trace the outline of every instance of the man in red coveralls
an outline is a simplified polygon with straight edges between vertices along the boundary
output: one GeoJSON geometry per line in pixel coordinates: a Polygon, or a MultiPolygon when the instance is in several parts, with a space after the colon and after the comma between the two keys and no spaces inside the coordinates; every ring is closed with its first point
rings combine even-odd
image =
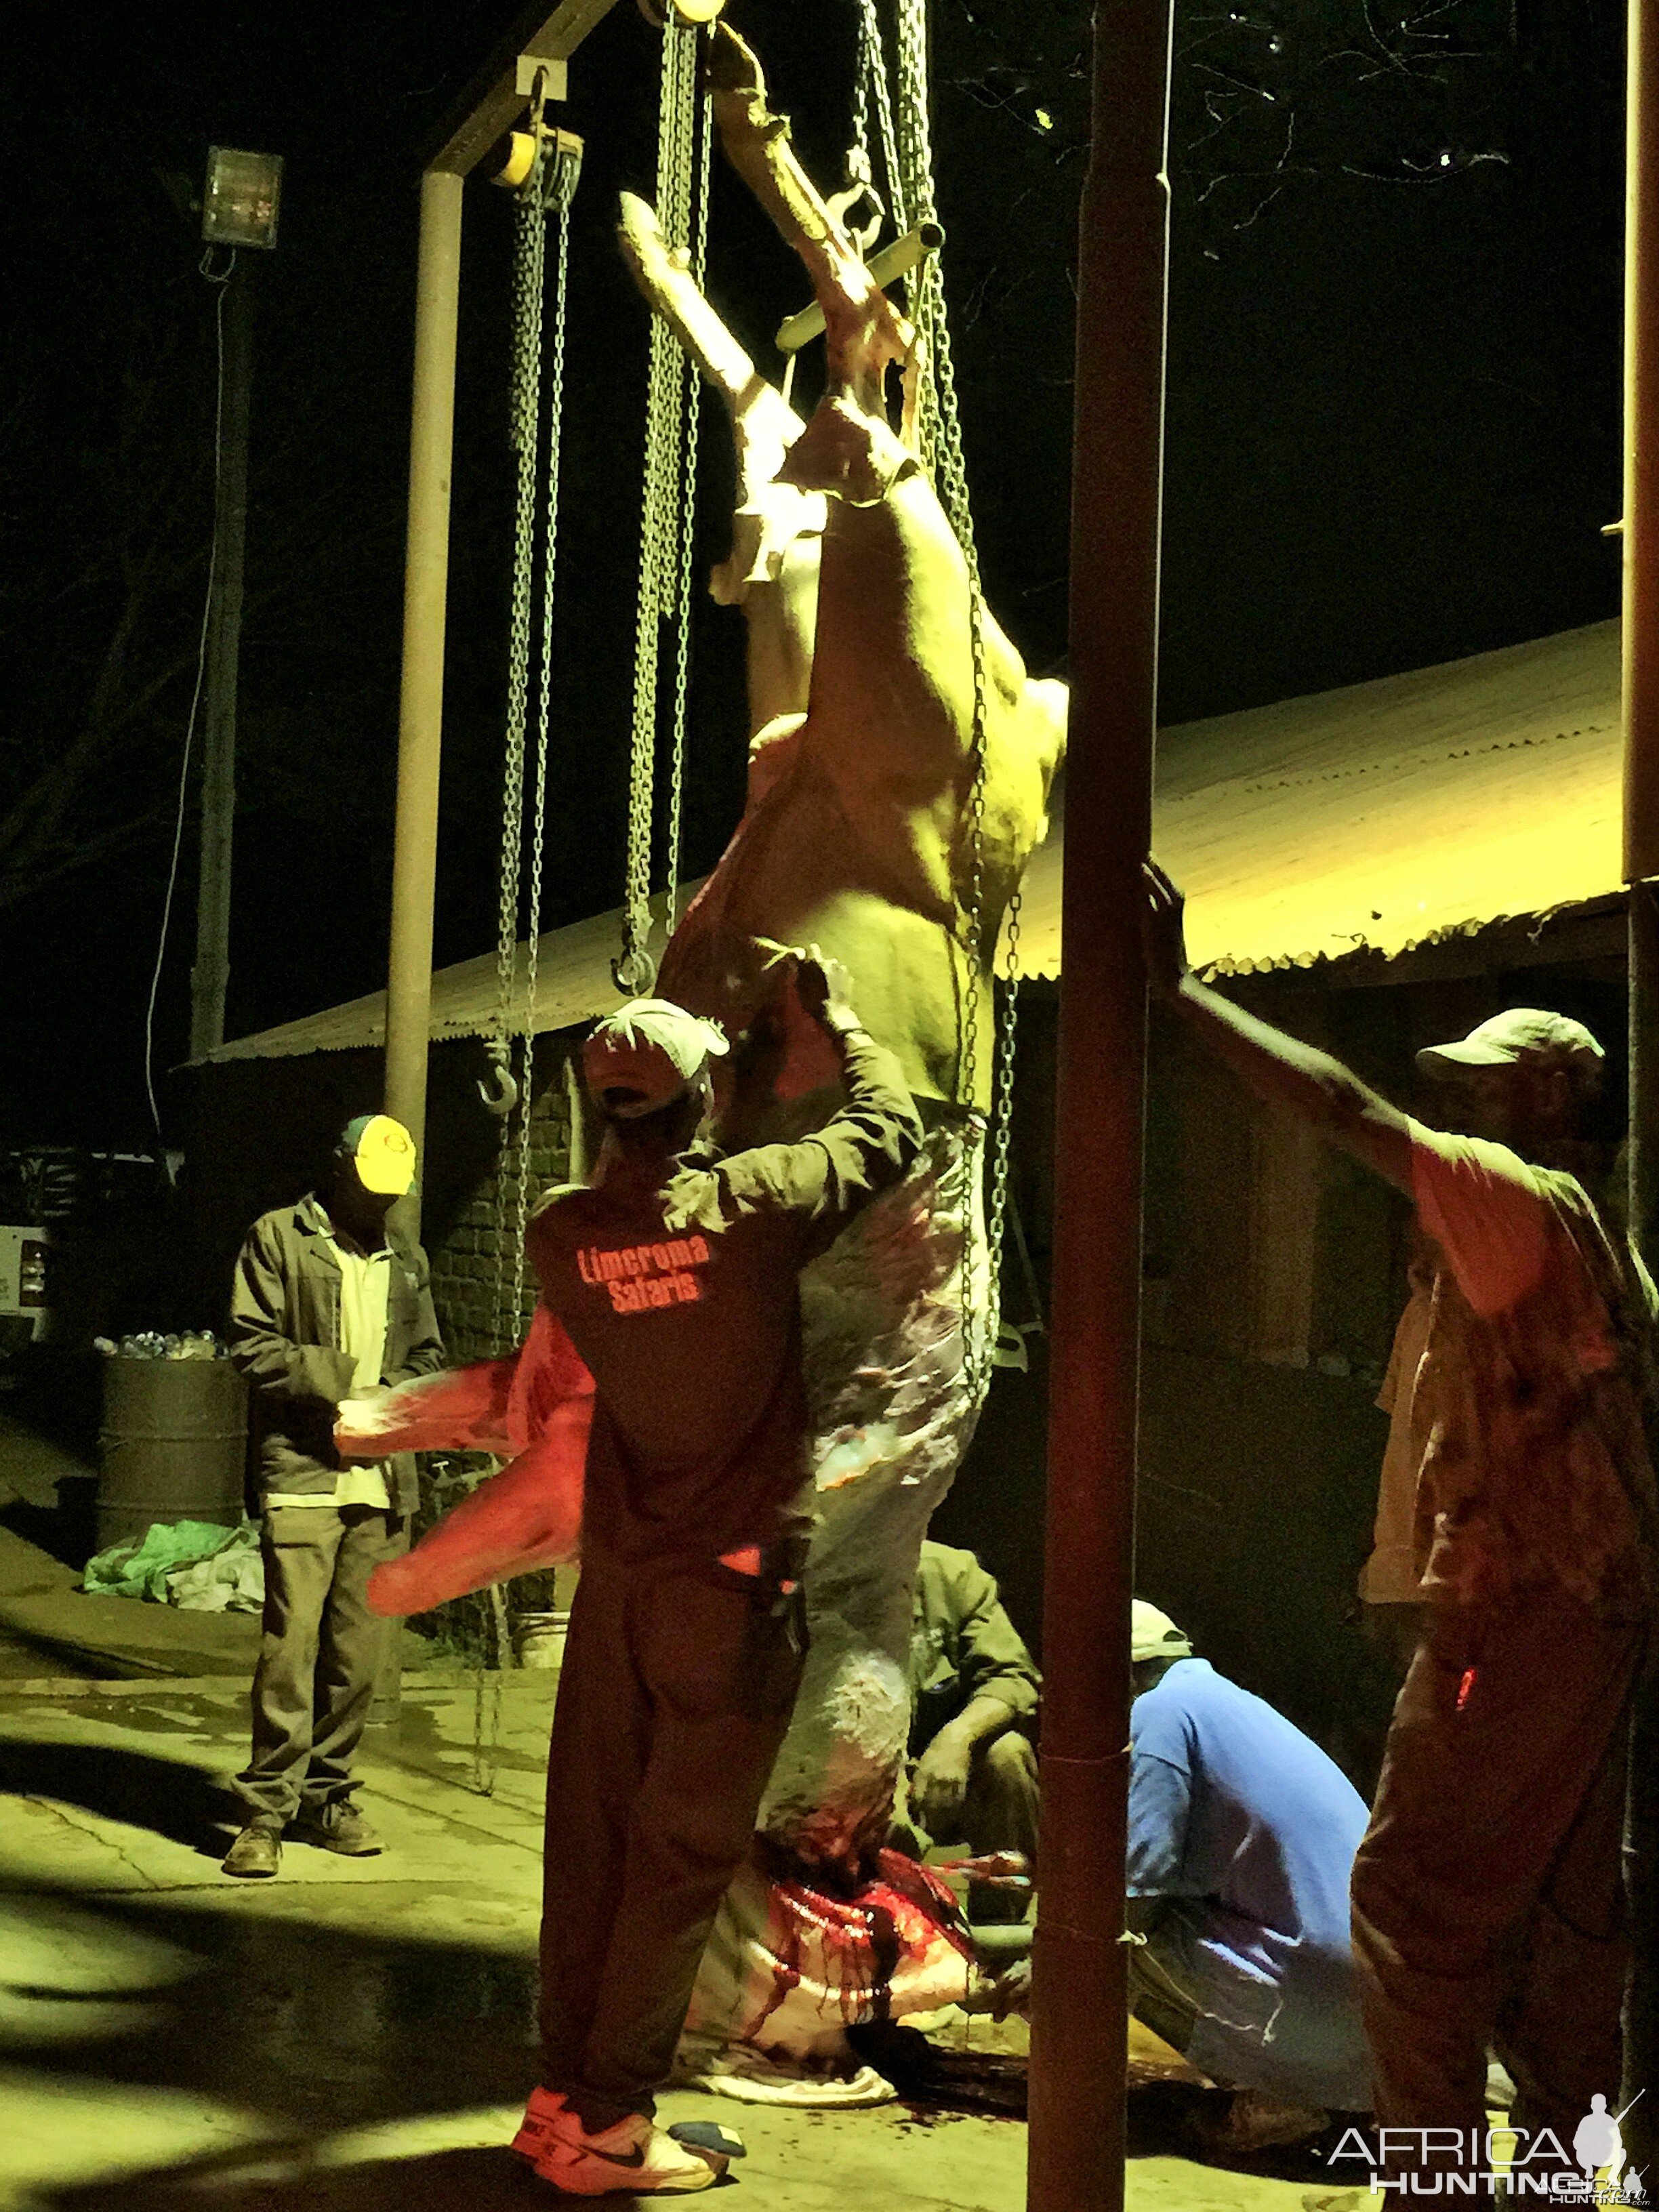
{"type": "Polygon", "coordinates": [[[726,1155],[690,1149],[712,1100],[709,1062],[728,1050],[722,1030],[665,1000],[635,1000],[599,1026],[584,1050],[584,1078],[608,1131],[595,1183],[554,1192],[534,1218],[528,1243],[543,1293],[594,1377],[597,1401],[588,1453],[580,1578],[560,1686],[550,1750],[541,1972],[544,2075],[514,2144],[543,2178],[570,2194],[690,2192],[713,2185],[726,2161],[697,2155],[653,2125],[653,2094],[667,2078],[702,1950],[721,1897],[749,1849],[757,1808],[791,1711],[800,1662],[794,1570],[806,1517],[797,1498],[807,1473],[797,1276],[864,1203],[902,1177],[918,1152],[921,1129],[896,1058],[864,1033],[827,963],[808,955],[797,961],[794,994],[841,1055],[845,1103],[815,1136],[726,1155]]]}

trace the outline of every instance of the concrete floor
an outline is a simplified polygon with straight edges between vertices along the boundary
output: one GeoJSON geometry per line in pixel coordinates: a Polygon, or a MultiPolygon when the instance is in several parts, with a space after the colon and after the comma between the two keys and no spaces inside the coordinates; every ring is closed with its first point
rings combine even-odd
{"type": "MultiPolygon", "coordinates": [[[[10,2212],[263,2212],[336,2204],[368,2212],[526,2212],[558,2201],[504,2150],[533,2073],[531,2025],[544,1756],[553,1678],[505,1677],[496,1788],[488,1799],[471,1788],[474,1706],[470,1690],[423,1685],[407,1693],[400,1722],[370,1732],[364,1802],[390,1846],[383,1857],[356,1863],[290,1844],[276,1883],[239,1884],[217,1870],[233,1814],[216,1785],[240,1760],[245,1721],[241,1686],[224,1679],[0,1689],[0,2209],[10,2212]]],[[[750,2155],[733,2169],[750,2212],[1015,2212],[1024,2203],[1025,2128],[1018,2121],[920,2113],[901,2105],[849,2114],[785,2115],[678,2092],[665,2100],[668,2118],[707,2112],[741,2129],[750,2155]]],[[[1150,2156],[1132,2160],[1127,2195],[1138,2212],[1290,2212],[1305,2186],[1150,2156]]]]}

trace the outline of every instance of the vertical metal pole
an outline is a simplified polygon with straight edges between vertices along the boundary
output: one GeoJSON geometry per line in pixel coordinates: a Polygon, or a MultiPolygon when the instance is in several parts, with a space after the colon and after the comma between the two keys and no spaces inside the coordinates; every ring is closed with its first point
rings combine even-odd
{"type": "Polygon", "coordinates": [[[424,1135],[441,732],[463,179],[449,173],[427,172],[422,182],[416,325],[399,744],[386,1015],[385,1109],[408,1127],[421,1146],[424,1135]]]}
{"type": "MultiPolygon", "coordinates": [[[[1651,1267],[1659,1225],[1659,916],[1655,904],[1659,851],[1659,154],[1652,137],[1659,125],[1659,0],[1629,0],[1627,58],[1622,675],[1624,733],[1624,873],[1629,888],[1630,1223],[1639,1248],[1651,1267]]],[[[1638,1689],[1626,1846],[1634,1939],[1634,1971],[1626,2011],[1624,2106],[1644,2090],[1624,2124],[1631,2168],[1651,2172],[1659,2153],[1659,1719],[1653,1686],[1638,1689]]]]}
{"type": "Polygon", "coordinates": [[[204,696],[204,747],[196,951],[191,979],[191,1058],[198,1060],[223,1042],[228,985],[240,643],[243,597],[248,448],[252,362],[252,273],[245,258],[237,262],[228,281],[222,311],[222,400],[219,416],[213,592],[204,696]]]}
{"type": "Polygon", "coordinates": [[[1042,1737],[1041,1917],[1036,1942],[1028,2203],[1035,2212],[1114,2212],[1123,2204],[1127,1997],[1122,1948],[1134,1483],[1138,1407],[1141,1190],[1146,999],[1139,938],[1141,862],[1149,845],[1155,728],[1169,200],[1164,170],[1172,19],[1171,0],[1103,0],[1095,15],[1093,151],[1081,214],[1071,576],[1071,712],[1066,808],[1044,1631],[1045,1687],[1042,1737]]]}
{"type": "MultiPolygon", "coordinates": [[[[423,1170],[445,652],[463,178],[430,170],[422,179],[411,422],[402,674],[384,1073],[385,1110],[406,1126],[414,1137],[423,1170]]],[[[392,1623],[386,1631],[370,1719],[394,1723],[400,1714],[403,1624],[392,1623]]],[[[399,1221],[411,1237],[419,1237],[420,1184],[398,1207],[399,1221]]]]}

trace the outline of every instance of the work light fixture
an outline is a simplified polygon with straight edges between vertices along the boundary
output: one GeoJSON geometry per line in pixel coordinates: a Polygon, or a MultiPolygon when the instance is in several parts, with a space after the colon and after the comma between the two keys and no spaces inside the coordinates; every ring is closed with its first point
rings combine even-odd
{"type": "Polygon", "coordinates": [[[203,206],[203,238],[210,244],[271,250],[275,246],[283,162],[280,156],[216,146],[210,147],[203,206]]]}

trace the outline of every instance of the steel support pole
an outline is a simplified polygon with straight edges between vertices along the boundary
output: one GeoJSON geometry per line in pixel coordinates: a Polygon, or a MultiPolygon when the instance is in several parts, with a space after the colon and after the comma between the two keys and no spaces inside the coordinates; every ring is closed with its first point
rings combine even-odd
{"type": "Polygon", "coordinates": [[[399,741],[386,1031],[385,1109],[409,1127],[420,1146],[424,1136],[441,735],[463,179],[449,173],[428,171],[422,179],[412,408],[399,741]]]}
{"type": "MultiPolygon", "coordinates": [[[[1659,1257],[1659,915],[1655,903],[1659,873],[1659,0],[1629,0],[1627,59],[1622,672],[1624,737],[1624,873],[1629,888],[1630,1219],[1632,1233],[1650,1267],[1659,1257]]],[[[1623,2107],[1644,2092],[1624,2123],[1631,2169],[1652,2172],[1659,2149],[1659,1718],[1653,1685],[1638,1691],[1626,1844],[1634,1937],[1634,1970],[1627,2010],[1623,2107]]]]}
{"type": "Polygon", "coordinates": [[[1095,15],[1093,149],[1082,206],[1073,463],[1069,730],[1062,929],[1042,1741],[1041,1915],[1036,1940],[1028,2202],[1033,2212],[1115,2212],[1123,2203],[1127,2004],[1122,1936],[1139,1340],[1146,990],[1139,947],[1140,865],[1149,846],[1155,730],[1169,202],[1164,171],[1172,15],[1170,0],[1103,0],[1095,15]]]}
{"type": "Polygon", "coordinates": [[[198,1061],[223,1042],[228,988],[240,646],[242,610],[252,360],[252,274],[246,257],[237,263],[227,282],[222,309],[222,402],[218,418],[213,584],[203,705],[203,762],[196,950],[191,977],[191,1059],[198,1061]]]}

